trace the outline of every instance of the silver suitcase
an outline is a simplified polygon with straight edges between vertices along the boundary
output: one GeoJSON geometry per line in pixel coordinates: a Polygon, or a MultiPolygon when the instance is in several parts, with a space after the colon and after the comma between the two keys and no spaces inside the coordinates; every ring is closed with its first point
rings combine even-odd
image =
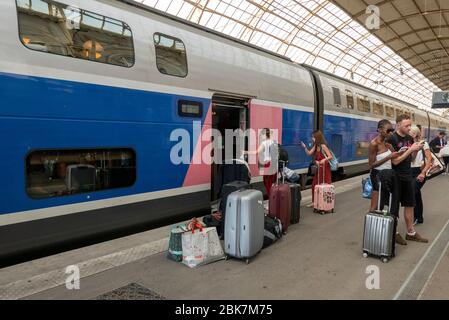
{"type": "Polygon", "coordinates": [[[365,218],[363,244],[363,257],[374,256],[378,257],[385,263],[395,256],[395,238],[397,222],[395,217],[389,214],[392,202],[392,196],[390,193],[389,207],[389,211],[384,213],[382,208],[380,208],[381,194],[381,183],[379,183],[379,193],[378,210],[374,213],[368,213],[365,218]]]}
{"type": "Polygon", "coordinates": [[[255,190],[241,190],[232,193],[228,196],[227,203],[224,235],[225,251],[226,257],[232,257],[240,259],[246,259],[246,263],[249,264],[249,259],[255,256],[262,250],[264,238],[264,221],[265,219],[263,201],[263,196],[262,192],[255,190]]]}

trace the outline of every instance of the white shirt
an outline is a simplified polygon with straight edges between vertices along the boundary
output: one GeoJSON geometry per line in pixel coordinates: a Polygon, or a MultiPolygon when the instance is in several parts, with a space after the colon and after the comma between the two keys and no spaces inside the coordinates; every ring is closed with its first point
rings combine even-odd
{"type": "Polygon", "coordinates": [[[424,163],[424,154],[423,150],[426,151],[424,150],[429,150],[430,148],[429,144],[426,141],[423,148],[424,149],[419,151],[418,152],[414,160],[411,165],[412,168],[421,168],[424,163]]]}
{"type": "Polygon", "coordinates": [[[273,145],[274,147],[275,142],[273,140],[269,139],[266,140],[262,142],[263,148],[263,160],[264,162],[268,162],[271,161],[272,157],[272,153],[274,150],[273,145]]]}
{"type": "MultiPolygon", "coordinates": [[[[373,169],[379,171],[391,169],[392,169],[392,164],[391,160],[389,160],[387,161],[381,165],[373,169]]],[[[376,162],[378,162],[388,157],[392,154],[391,150],[388,149],[388,150],[380,154],[377,154],[376,157],[376,162]]]]}

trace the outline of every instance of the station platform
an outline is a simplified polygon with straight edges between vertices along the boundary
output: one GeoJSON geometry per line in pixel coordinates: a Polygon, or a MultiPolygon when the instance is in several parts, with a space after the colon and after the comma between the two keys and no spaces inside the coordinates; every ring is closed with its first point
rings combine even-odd
{"type": "MultiPolygon", "coordinates": [[[[279,241],[263,251],[248,264],[238,260],[221,261],[193,269],[167,259],[166,252],[168,245],[169,226],[9,267],[0,270],[0,299],[178,299],[182,300],[287,299],[447,299],[449,295],[449,254],[447,250],[449,242],[449,201],[445,193],[449,188],[449,176],[439,176],[426,184],[423,190],[426,223],[416,226],[417,231],[431,241],[427,244],[408,242],[408,246],[397,246],[397,256],[388,263],[383,263],[377,258],[363,258],[361,250],[363,221],[369,202],[361,197],[361,176],[336,183],[336,213],[324,216],[312,213],[312,209],[302,207],[300,223],[289,228],[288,234],[279,241]],[[79,290],[68,290],[65,285],[67,276],[65,272],[68,265],[78,265],[81,277],[79,290]],[[371,266],[379,267],[380,288],[368,289],[366,283],[369,276],[366,269],[371,266]]],[[[303,204],[310,202],[312,192],[307,190],[303,192],[303,204]]],[[[401,234],[405,234],[405,223],[401,212],[399,228],[401,234]]]]}

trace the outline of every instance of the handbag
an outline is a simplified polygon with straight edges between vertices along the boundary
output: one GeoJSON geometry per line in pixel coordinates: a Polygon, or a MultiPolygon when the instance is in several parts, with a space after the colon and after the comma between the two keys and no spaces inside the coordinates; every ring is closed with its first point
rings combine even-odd
{"type": "Polygon", "coordinates": [[[314,176],[316,175],[318,170],[318,166],[316,165],[315,161],[313,161],[309,164],[308,171],[307,175],[310,176],[314,176]]]}
{"type": "Polygon", "coordinates": [[[441,161],[436,155],[435,153],[431,152],[432,154],[432,167],[427,171],[426,175],[427,179],[431,179],[443,173],[445,168],[443,163],[441,161]]]}

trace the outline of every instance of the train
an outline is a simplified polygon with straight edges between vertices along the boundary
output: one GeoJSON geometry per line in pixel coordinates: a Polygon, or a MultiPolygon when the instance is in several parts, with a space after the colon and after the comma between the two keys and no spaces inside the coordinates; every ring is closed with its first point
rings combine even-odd
{"type": "MultiPolygon", "coordinates": [[[[400,100],[312,67],[296,63],[285,57],[178,18],[130,0],[8,0],[0,2],[0,32],[0,138],[2,149],[0,180],[0,261],[18,261],[39,252],[51,252],[60,248],[164,225],[169,222],[210,212],[211,202],[216,199],[217,165],[191,162],[173,162],[170,155],[179,140],[173,139],[173,132],[180,129],[191,135],[189,159],[202,155],[207,130],[272,128],[278,132],[278,142],[289,152],[289,166],[305,179],[310,160],[299,145],[300,141],[310,142],[312,131],[321,129],[339,161],[339,175],[366,173],[369,142],[376,134],[378,121],[386,117],[393,122],[398,114],[405,113],[424,128],[427,138],[448,127],[448,121],[400,100]]],[[[262,180],[256,166],[251,167],[253,184],[260,188],[262,180]]]]}

